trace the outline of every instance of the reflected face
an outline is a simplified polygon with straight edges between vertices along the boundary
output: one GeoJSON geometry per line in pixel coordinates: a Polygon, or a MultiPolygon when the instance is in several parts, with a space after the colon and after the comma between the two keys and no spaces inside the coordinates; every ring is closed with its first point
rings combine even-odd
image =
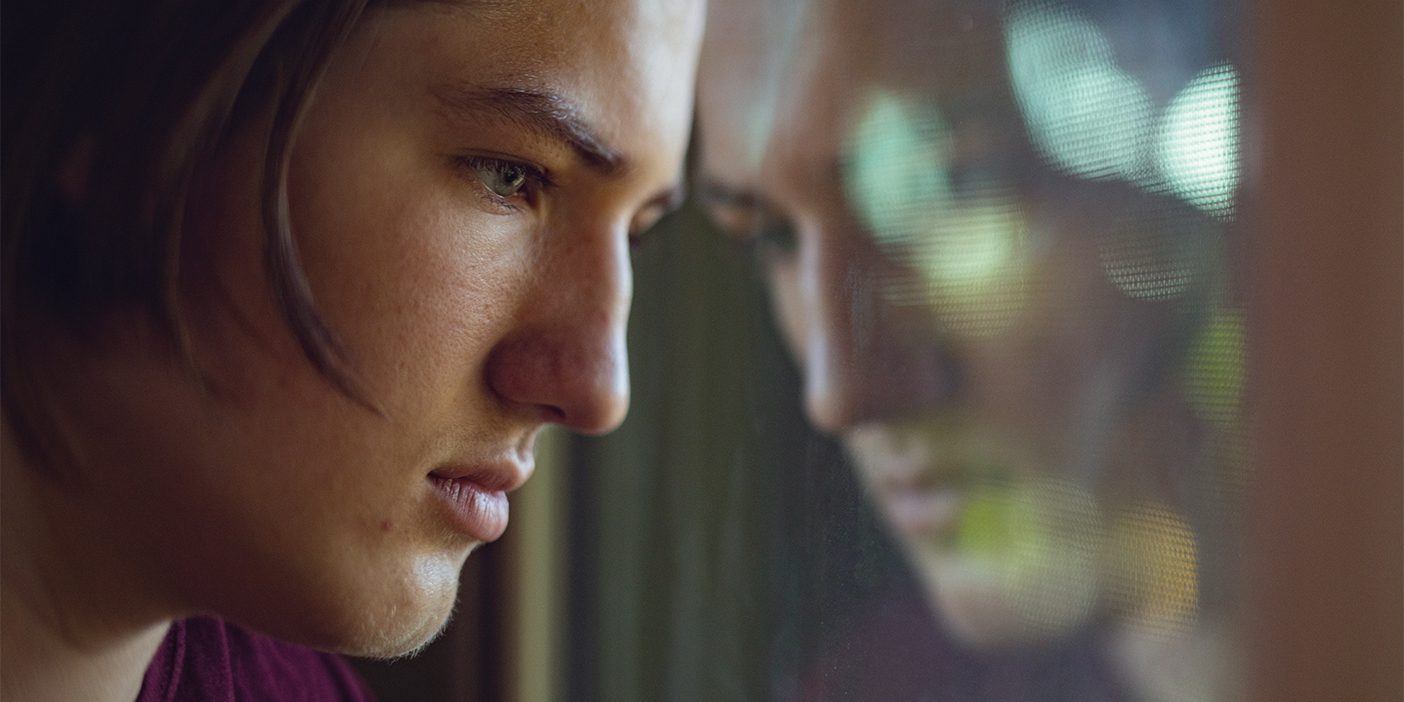
{"type": "Polygon", "coordinates": [[[970,644],[990,646],[1049,638],[1081,627],[1104,601],[1118,565],[1105,557],[1126,508],[1175,502],[1165,479],[1182,462],[1194,423],[1178,392],[1166,380],[1173,354],[1166,347],[1203,263],[1181,255],[1166,231],[1190,251],[1206,230],[1203,219],[1183,206],[1116,181],[1090,182],[1050,166],[1029,135],[1007,70],[1005,21],[989,3],[894,3],[883,11],[822,6],[794,14],[728,4],[715,10],[704,50],[699,95],[704,195],[717,223],[757,250],[783,336],[804,373],[806,411],[814,425],[842,440],[876,504],[947,624],[970,644]]]}
{"type": "Polygon", "coordinates": [[[292,228],[314,300],[347,352],[352,376],[378,414],[337,391],[307,363],[276,307],[264,274],[257,194],[260,135],[252,128],[198,184],[189,225],[196,231],[184,282],[196,360],[208,383],[203,391],[180,362],[155,353],[139,333],[94,360],[87,391],[99,400],[77,417],[103,444],[85,447],[93,457],[91,529],[111,528],[125,561],[146,580],[142,590],[172,612],[211,611],[290,640],[358,655],[398,655],[424,644],[446,623],[456,597],[460,568],[475,546],[498,537],[507,524],[507,495],[532,473],[535,436],[547,422],[589,434],[609,431],[623,419],[629,396],[624,334],[631,293],[630,242],[677,200],[702,18],[700,4],[620,1],[580,4],[550,1],[529,7],[415,4],[371,10],[329,65],[293,145],[288,190],[292,228]]]}

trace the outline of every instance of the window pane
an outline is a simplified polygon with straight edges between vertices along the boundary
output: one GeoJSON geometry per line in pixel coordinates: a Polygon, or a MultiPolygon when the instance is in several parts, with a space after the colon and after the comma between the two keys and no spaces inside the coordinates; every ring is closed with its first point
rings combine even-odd
{"type": "Polygon", "coordinates": [[[1243,492],[1252,482],[1243,400],[1246,315],[1235,292],[1243,251],[1236,234],[1242,134],[1235,6],[1223,3],[1092,0],[805,2],[797,0],[716,0],[702,67],[694,203],[638,254],[632,339],[634,413],[618,435],[578,446],[569,686],[575,696],[592,699],[1233,700],[1240,679],[1233,614],[1243,492]]]}

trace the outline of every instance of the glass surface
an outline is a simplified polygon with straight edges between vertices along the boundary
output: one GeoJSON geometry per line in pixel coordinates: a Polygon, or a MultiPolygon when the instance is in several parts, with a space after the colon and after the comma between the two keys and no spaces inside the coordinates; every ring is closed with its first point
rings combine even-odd
{"type": "Polygon", "coordinates": [[[1113,0],[987,2],[715,0],[702,67],[692,204],[639,250],[631,335],[634,390],[632,416],[618,435],[576,445],[568,690],[573,699],[984,700],[1237,700],[1241,674],[1234,625],[1243,492],[1252,481],[1243,410],[1245,319],[1236,290],[1244,250],[1236,235],[1242,142],[1237,7],[1229,2],[1113,0]]]}

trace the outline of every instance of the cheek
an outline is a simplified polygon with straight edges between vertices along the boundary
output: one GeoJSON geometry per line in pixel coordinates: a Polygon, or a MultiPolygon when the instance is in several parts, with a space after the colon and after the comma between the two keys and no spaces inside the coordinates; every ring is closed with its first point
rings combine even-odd
{"type": "Polygon", "coordinates": [[[433,151],[426,138],[401,111],[359,104],[358,91],[332,80],[324,104],[315,105],[293,155],[288,184],[291,221],[301,260],[315,303],[371,393],[390,394],[407,383],[422,393],[444,383],[443,373],[463,372],[489,345],[501,319],[509,316],[531,239],[530,221],[524,216],[501,216],[485,212],[465,179],[444,156],[433,151]]]}
{"type": "Polygon", "coordinates": [[[1120,365],[1115,357],[1129,344],[1126,335],[1137,312],[1106,282],[1097,261],[1096,248],[1068,244],[1043,254],[1028,270],[1030,293],[1025,308],[1007,329],[986,339],[972,339],[962,355],[969,363],[973,388],[983,388],[988,400],[1030,410],[1036,423],[1047,423],[1048,416],[1037,416],[1054,406],[1063,406],[1075,400],[1096,378],[1120,365]]]}
{"type": "Polygon", "coordinates": [[[529,267],[531,233],[515,218],[472,212],[465,193],[446,193],[429,182],[416,189],[396,191],[393,201],[373,200],[360,207],[309,220],[299,233],[306,252],[306,270],[319,306],[334,332],[342,338],[357,370],[381,398],[431,398],[444,393],[446,388],[467,386],[465,376],[475,373],[515,312],[529,267]]]}

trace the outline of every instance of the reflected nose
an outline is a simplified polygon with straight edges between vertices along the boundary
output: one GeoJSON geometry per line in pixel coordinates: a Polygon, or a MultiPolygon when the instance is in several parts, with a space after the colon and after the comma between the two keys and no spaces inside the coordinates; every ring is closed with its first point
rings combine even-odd
{"type": "Polygon", "coordinates": [[[568,250],[551,253],[550,262],[534,272],[534,293],[523,303],[515,330],[498,343],[488,360],[488,383],[498,395],[513,404],[529,408],[543,420],[586,434],[604,434],[619,426],[628,411],[629,389],[626,331],[632,288],[632,273],[626,236],[611,236],[607,243],[584,241],[568,250]]]}
{"type": "Polygon", "coordinates": [[[860,231],[844,229],[812,232],[802,239],[796,276],[797,292],[792,313],[802,319],[791,334],[804,368],[806,410],[812,423],[822,430],[836,434],[869,423],[941,411],[959,389],[959,369],[954,351],[940,333],[938,318],[928,306],[902,298],[921,282],[909,263],[885,251],[860,231]]]}

